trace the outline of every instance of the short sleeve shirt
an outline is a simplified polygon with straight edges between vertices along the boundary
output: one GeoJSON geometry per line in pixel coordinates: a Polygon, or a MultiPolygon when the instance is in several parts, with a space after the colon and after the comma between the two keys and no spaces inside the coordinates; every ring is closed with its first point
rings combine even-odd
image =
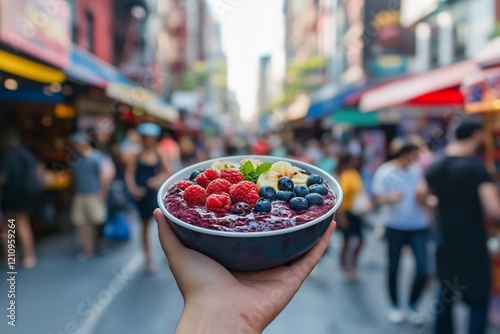
{"type": "Polygon", "coordinates": [[[378,168],[374,176],[372,187],[372,192],[376,195],[390,195],[397,192],[402,193],[402,199],[398,202],[384,205],[382,208],[383,219],[388,227],[400,230],[417,230],[427,228],[429,224],[429,216],[427,212],[421,205],[417,203],[416,194],[417,185],[424,180],[422,172],[417,166],[411,166],[406,169],[399,168],[392,162],[386,162],[378,168]]]}

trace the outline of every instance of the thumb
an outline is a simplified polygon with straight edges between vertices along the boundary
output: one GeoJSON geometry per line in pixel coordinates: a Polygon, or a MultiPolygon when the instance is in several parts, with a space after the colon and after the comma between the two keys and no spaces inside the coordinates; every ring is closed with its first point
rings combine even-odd
{"type": "Polygon", "coordinates": [[[155,219],[157,223],[159,239],[163,250],[165,254],[169,260],[173,257],[174,253],[175,253],[185,248],[185,247],[177,237],[171,227],[169,222],[161,211],[160,209],[156,209],[153,213],[155,219]]]}

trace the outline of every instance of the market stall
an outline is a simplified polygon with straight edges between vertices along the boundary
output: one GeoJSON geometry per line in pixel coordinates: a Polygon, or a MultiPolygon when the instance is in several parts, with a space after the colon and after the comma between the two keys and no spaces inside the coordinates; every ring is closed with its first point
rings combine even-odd
{"type": "Polygon", "coordinates": [[[465,109],[468,114],[477,114],[484,118],[486,137],[486,142],[485,161],[490,172],[495,176],[496,180],[500,181],[500,87],[500,67],[494,67],[489,69],[485,69],[466,78],[462,87],[465,97],[465,109]]]}

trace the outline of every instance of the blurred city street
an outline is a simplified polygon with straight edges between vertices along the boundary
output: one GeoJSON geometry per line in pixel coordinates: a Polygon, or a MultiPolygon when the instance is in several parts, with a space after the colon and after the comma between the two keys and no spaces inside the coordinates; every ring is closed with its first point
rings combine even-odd
{"type": "MultiPolygon", "coordinates": [[[[58,334],[67,333],[92,334],[135,333],[160,334],[173,334],[182,310],[183,302],[157,239],[156,226],[153,225],[154,255],[158,270],[153,276],[145,272],[136,239],[120,244],[110,245],[105,256],[95,258],[84,264],[76,264],[71,254],[75,251],[68,236],[47,237],[38,245],[39,254],[45,259],[32,271],[20,270],[18,276],[18,320],[16,328],[9,328],[4,321],[0,327],[2,333],[58,334]],[[116,294],[110,286],[116,285],[116,294]]],[[[345,282],[340,273],[338,263],[338,251],[340,240],[340,233],[335,234],[332,238],[328,252],[286,309],[266,330],[266,334],[312,333],[317,334],[423,334],[432,333],[430,326],[434,317],[435,285],[431,284],[421,303],[422,312],[428,323],[419,327],[413,327],[407,324],[393,325],[384,317],[389,304],[386,296],[385,279],[386,263],[377,255],[385,249],[384,243],[375,237],[371,230],[367,230],[368,240],[360,259],[359,280],[355,282],[345,282]]],[[[401,267],[404,278],[401,285],[408,287],[413,262],[407,253],[401,267]]],[[[466,317],[462,308],[457,314],[458,328],[465,328],[466,317]]],[[[491,327],[487,334],[500,334],[500,328],[491,327]]],[[[1,280],[0,289],[5,290],[5,281],[1,280]]],[[[409,292],[403,287],[402,294],[409,292]]],[[[456,334],[467,334],[464,330],[456,334]]]]}
{"type": "Polygon", "coordinates": [[[265,334],[500,334],[500,0],[0,0],[0,307],[0,334],[249,334],[266,326],[265,334]],[[330,218],[334,216],[338,226],[321,261],[314,251],[326,248],[330,218]],[[160,230],[163,253],[155,221],[169,220],[174,230],[160,230]]]}

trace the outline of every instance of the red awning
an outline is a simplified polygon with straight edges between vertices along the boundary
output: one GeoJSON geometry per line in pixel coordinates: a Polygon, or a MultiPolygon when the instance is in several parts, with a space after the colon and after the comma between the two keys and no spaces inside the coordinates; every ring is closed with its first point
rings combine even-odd
{"type": "MultiPolygon", "coordinates": [[[[426,73],[405,78],[366,92],[361,98],[360,107],[361,111],[370,111],[415,103],[415,101],[432,101],[434,105],[439,105],[454,104],[460,98],[456,95],[460,93],[458,88],[466,76],[476,71],[478,67],[473,61],[467,60],[449,66],[436,69],[426,73]],[[447,104],[448,100],[453,102],[447,104]]],[[[463,96],[461,100],[463,103],[463,96]]]]}
{"type": "Polygon", "coordinates": [[[449,105],[464,104],[464,96],[460,90],[458,86],[456,87],[437,91],[422,95],[409,101],[407,104],[411,105],[420,106],[436,106],[449,105]]]}

